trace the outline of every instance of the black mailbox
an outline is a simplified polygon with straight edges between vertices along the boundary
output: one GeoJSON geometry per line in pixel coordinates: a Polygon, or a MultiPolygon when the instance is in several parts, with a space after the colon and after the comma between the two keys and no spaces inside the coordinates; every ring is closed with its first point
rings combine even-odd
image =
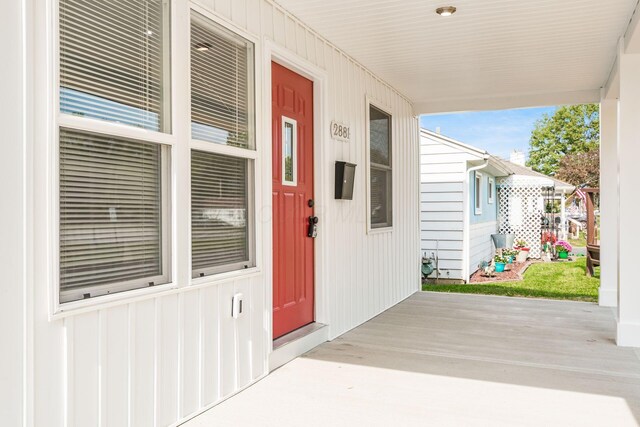
{"type": "Polygon", "coordinates": [[[335,166],[335,199],[348,200],[352,200],[353,196],[354,181],[356,164],[349,163],[341,161],[336,161],[335,166]]]}

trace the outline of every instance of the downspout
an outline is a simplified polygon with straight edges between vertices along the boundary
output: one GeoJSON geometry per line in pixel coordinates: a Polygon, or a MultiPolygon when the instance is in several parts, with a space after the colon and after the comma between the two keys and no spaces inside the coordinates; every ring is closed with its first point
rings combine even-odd
{"type": "Polygon", "coordinates": [[[463,207],[465,206],[463,218],[463,280],[468,284],[470,277],[469,265],[470,261],[470,219],[471,211],[470,209],[469,178],[470,173],[486,168],[490,162],[485,156],[484,164],[468,168],[467,168],[465,176],[464,195],[465,195],[463,207]]]}

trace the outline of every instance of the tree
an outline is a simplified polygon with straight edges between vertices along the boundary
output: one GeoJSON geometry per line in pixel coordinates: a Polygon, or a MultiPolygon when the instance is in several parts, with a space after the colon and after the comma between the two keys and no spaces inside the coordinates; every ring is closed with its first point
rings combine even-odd
{"type": "Polygon", "coordinates": [[[585,104],[583,105],[565,106],[558,108],[552,116],[546,114],[536,122],[530,138],[530,150],[527,165],[537,171],[547,175],[553,176],[557,173],[561,160],[566,156],[597,150],[599,146],[599,104],[585,104]]]}
{"type": "Polygon", "coordinates": [[[599,149],[593,149],[584,153],[576,153],[565,156],[560,161],[556,177],[561,180],[577,186],[585,184],[589,187],[599,187],[599,149]]]}

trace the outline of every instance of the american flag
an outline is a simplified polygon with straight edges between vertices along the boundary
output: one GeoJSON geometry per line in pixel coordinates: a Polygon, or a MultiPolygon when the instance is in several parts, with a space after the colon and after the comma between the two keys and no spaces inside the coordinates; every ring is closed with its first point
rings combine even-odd
{"type": "Polygon", "coordinates": [[[579,188],[575,190],[578,197],[584,202],[582,203],[586,203],[586,193],[579,188]]]}

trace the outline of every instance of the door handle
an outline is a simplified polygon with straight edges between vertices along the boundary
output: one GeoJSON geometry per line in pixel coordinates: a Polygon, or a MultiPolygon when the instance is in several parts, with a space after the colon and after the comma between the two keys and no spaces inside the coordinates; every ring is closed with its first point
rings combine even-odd
{"type": "Polygon", "coordinates": [[[317,236],[317,225],[319,220],[317,216],[309,216],[308,219],[308,228],[307,237],[314,238],[318,237],[317,236]]]}

